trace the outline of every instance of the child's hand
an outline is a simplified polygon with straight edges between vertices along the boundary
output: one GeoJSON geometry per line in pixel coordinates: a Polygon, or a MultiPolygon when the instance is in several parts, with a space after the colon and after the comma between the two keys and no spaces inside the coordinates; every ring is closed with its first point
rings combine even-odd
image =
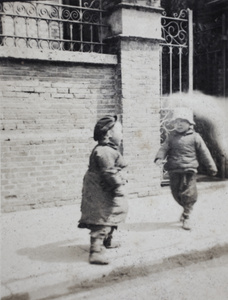
{"type": "Polygon", "coordinates": [[[129,178],[128,173],[128,172],[125,168],[123,169],[119,172],[122,178],[122,184],[125,185],[128,181],[128,176],[129,178]]]}
{"type": "Polygon", "coordinates": [[[121,197],[125,195],[125,188],[124,190],[123,186],[119,186],[121,187],[116,188],[114,192],[116,198],[117,197],[121,197]]]}
{"type": "Polygon", "coordinates": [[[163,160],[161,159],[157,159],[155,162],[155,163],[157,166],[161,166],[163,164],[163,160]]]}

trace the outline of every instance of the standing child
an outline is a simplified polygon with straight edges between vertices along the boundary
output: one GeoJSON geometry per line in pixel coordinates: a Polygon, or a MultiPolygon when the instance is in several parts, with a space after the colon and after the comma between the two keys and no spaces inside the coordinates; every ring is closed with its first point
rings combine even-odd
{"type": "Polygon", "coordinates": [[[94,129],[94,140],[98,142],[90,156],[89,167],[84,177],[83,184],[81,210],[82,215],[79,224],[78,228],[86,228],[90,230],[91,240],[89,262],[92,264],[108,264],[109,262],[105,255],[105,248],[113,248],[117,246],[111,242],[114,229],[117,229],[117,225],[125,220],[128,208],[127,201],[124,195],[124,186],[126,182],[124,178],[122,170],[126,167],[124,160],[118,149],[122,140],[122,128],[121,123],[117,120],[117,116],[105,116],[98,121],[94,129]]]}
{"type": "Polygon", "coordinates": [[[155,158],[155,163],[159,166],[166,157],[167,159],[167,169],[169,174],[171,191],[174,198],[183,208],[183,212],[180,221],[183,222],[183,229],[190,230],[191,228],[189,220],[190,214],[197,199],[196,175],[200,160],[207,168],[210,175],[215,176],[217,172],[217,169],[212,157],[206,145],[200,135],[193,130],[194,121],[193,120],[193,112],[187,108],[177,108],[173,113],[174,130],[167,138],[160,148],[155,158]]]}

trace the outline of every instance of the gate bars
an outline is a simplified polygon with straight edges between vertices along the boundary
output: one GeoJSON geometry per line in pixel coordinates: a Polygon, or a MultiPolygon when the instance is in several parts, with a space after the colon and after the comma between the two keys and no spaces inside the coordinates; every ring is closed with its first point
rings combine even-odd
{"type": "Polygon", "coordinates": [[[171,95],[175,92],[190,91],[190,93],[193,89],[193,30],[192,11],[188,9],[189,10],[181,10],[179,14],[176,13],[172,16],[167,16],[164,11],[161,18],[162,36],[164,40],[160,45],[160,63],[161,73],[160,90],[161,96],[167,94],[171,95]]]}

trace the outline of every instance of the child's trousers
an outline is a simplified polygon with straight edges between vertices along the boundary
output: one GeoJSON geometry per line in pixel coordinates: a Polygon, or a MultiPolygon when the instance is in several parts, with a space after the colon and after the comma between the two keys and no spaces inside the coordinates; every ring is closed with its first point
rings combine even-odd
{"type": "Polygon", "coordinates": [[[91,264],[99,264],[103,265],[109,263],[109,260],[108,260],[106,256],[105,258],[104,251],[106,247],[107,239],[110,238],[110,243],[111,241],[112,233],[114,229],[115,228],[111,226],[97,225],[89,225],[91,231],[90,234],[91,235],[90,242],[91,242],[90,249],[90,253],[89,260],[91,264]]]}
{"type": "MultiPolygon", "coordinates": [[[[89,228],[92,231],[90,232],[91,238],[91,242],[97,240],[97,241],[99,240],[100,247],[103,248],[104,245],[106,248],[110,248],[111,246],[112,235],[114,230],[117,229],[117,226],[113,226],[97,225],[90,225],[89,228]]],[[[91,245],[91,251],[95,251],[94,250],[92,244],[94,244],[93,242],[91,245]]],[[[97,252],[100,249],[97,249],[97,246],[95,246],[97,252]]],[[[97,245],[97,242],[96,244],[97,245]]]]}
{"type": "Polygon", "coordinates": [[[173,172],[169,172],[170,182],[170,186],[172,194],[174,198],[178,203],[180,205],[184,208],[184,212],[183,213],[186,218],[189,218],[189,216],[197,199],[198,193],[197,195],[196,178],[196,173],[192,172],[177,173],[173,172]]]}
{"type": "Polygon", "coordinates": [[[113,226],[97,225],[90,225],[89,229],[92,231],[90,233],[91,237],[96,238],[104,238],[104,239],[111,235],[112,235],[113,232],[116,227],[117,226],[113,226]]]}

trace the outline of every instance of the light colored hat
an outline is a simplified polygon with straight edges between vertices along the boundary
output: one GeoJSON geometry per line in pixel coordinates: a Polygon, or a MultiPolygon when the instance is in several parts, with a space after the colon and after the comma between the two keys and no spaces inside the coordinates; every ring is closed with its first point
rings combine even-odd
{"type": "Polygon", "coordinates": [[[193,119],[193,111],[191,109],[184,107],[177,107],[179,108],[175,108],[173,111],[172,121],[176,120],[177,119],[182,119],[187,120],[190,124],[195,125],[195,123],[193,119]]]}

